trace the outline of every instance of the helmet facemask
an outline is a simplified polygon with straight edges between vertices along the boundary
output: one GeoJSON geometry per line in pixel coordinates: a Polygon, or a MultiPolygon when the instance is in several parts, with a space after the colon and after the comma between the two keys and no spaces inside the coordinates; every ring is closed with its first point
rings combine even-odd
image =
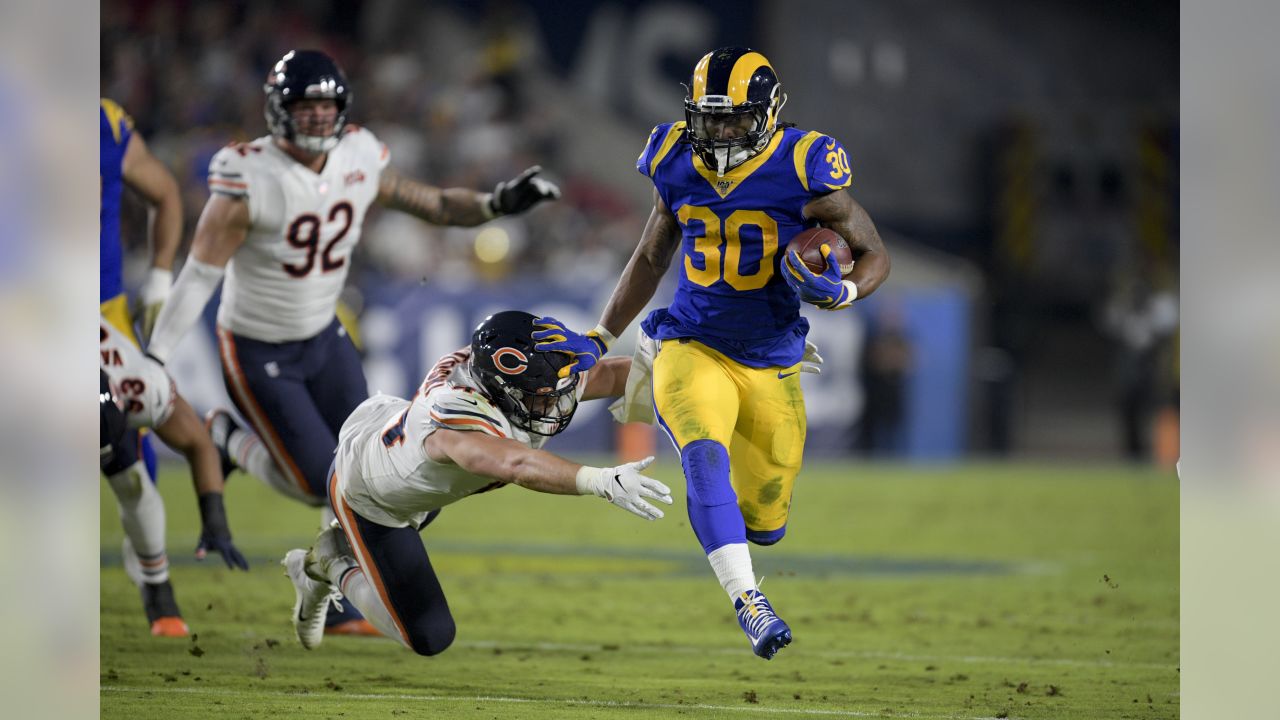
{"type": "Polygon", "coordinates": [[[532,336],[536,316],[522,311],[503,311],[489,316],[478,325],[472,337],[469,371],[485,394],[514,426],[534,435],[549,437],[560,433],[569,425],[578,405],[580,374],[575,372],[564,378],[559,377],[559,371],[572,361],[565,353],[538,351],[532,336]]]}
{"type": "Polygon", "coordinates": [[[304,97],[282,102],[278,96],[269,96],[267,103],[266,115],[268,122],[268,126],[274,136],[283,138],[305,151],[316,154],[326,153],[336,147],[341,137],[346,121],[346,98],[333,98],[338,105],[338,112],[334,120],[332,133],[326,136],[304,134],[300,132],[291,110],[297,100],[308,99],[328,99],[322,95],[304,97]]]}
{"type": "Polygon", "coordinates": [[[498,407],[514,425],[532,434],[548,437],[558,434],[567,428],[578,406],[577,387],[580,377],[576,373],[567,378],[559,379],[555,387],[543,387],[536,390],[518,387],[516,383],[491,373],[483,373],[483,380],[498,407]]]}
{"type": "Polygon", "coordinates": [[[728,95],[704,95],[696,100],[686,96],[685,111],[690,143],[706,165],[720,176],[754,156],[766,147],[776,129],[779,113],[786,101],[780,84],[775,84],[768,101],[749,101],[735,105],[728,95]],[[726,125],[737,126],[739,131],[734,137],[720,138],[720,129],[726,125]]]}

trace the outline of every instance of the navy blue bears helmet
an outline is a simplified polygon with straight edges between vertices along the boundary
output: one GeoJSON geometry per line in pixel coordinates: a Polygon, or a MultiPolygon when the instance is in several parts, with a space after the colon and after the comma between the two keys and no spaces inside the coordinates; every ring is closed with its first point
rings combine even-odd
{"type": "Polygon", "coordinates": [[[263,87],[266,98],[264,113],[268,127],[272,135],[289,141],[307,151],[317,153],[327,152],[336,146],[342,135],[351,101],[352,94],[344,73],[334,60],[323,52],[315,50],[292,50],[277,61],[269,72],[263,87]],[[337,105],[338,114],[332,135],[321,137],[299,134],[288,109],[291,103],[303,99],[333,99],[337,105]]]}
{"type": "Polygon", "coordinates": [[[489,316],[476,327],[472,339],[471,372],[485,394],[514,425],[530,433],[545,436],[555,435],[566,429],[577,408],[579,373],[561,379],[557,373],[572,360],[564,353],[537,351],[533,338],[535,315],[519,311],[504,311],[489,316]]]}

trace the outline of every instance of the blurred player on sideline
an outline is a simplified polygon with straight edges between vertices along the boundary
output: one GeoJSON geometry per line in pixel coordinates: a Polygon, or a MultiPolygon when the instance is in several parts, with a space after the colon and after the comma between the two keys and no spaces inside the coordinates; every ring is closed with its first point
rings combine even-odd
{"type": "MultiPolygon", "coordinates": [[[[179,185],[168,169],[150,153],[141,135],[135,132],[132,119],[119,104],[109,99],[100,98],[100,314],[135,345],[139,345],[124,288],[123,267],[124,248],[120,231],[121,204],[124,187],[128,187],[140,195],[154,213],[151,225],[151,265],[142,289],[138,317],[144,336],[149,336],[170,289],[174,259],[181,241],[183,217],[179,185]]],[[[131,430],[128,434],[132,442],[137,443],[152,481],[156,472],[155,454],[149,438],[131,430]]]]}
{"type": "Polygon", "coordinates": [[[889,274],[889,256],[868,214],[847,192],[851,174],[845,150],[836,139],[778,122],[786,96],[768,59],[751,49],[731,47],[710,51],[695,66],[685,103],[686,120],[655,127],[636,167],[655,183],[654,207],[639,243],[595,329],[581,336],[551,318],[541,318],[538,349],[564,352],[576,358],[567,372],[591,368],[649,301],[680,248],[680,280],[671,306],[651,312],[641,325],[643,333],[659,343],[652,367],[652,394],[658,422],[676,445],[684,471],[690,523],[756,654],[768,660],[791,640],[791,631],[758,588],[746,541],[769,546],[784,537],[794,482],[800,469],[806,430],[805,406],[798,373],[804,369],[808,323],[799,313],[801,300],[834,311],[872,293],[889,274]],[[800,230],[817,225],[833,229],[849,243],[856,263],[848,279],[842,278],[832,253],[827,248],[828,272],[815,276],[787,245],[800,230]]]}
{"type": "MultiPolygon", "coordinates": [[[[328,469],[342,423],[368,395],[360,357],[334,312],[368,208],[374,202],[435,224],[475,226],[499,215],[522,212],[561,193],[554,184],[537,177],[537,166],[485,193],[459,188],[440,189],[389,170],[389,151],[372,133],[347,122],[352,94],[343,72],[328,55],[311,49],[288,52],[269,72],[265,85],[265,115],[270,134],[248,143],[227,146],[212,158],[208,179],[211,194],[197,226],[191,250],[149,345],[149,353],[163,362],[202,311],[220,281],[226,276],[217,321],[220,352],[228,393],[254,432],[244,432],[225,411],[209,416],[210,430],[229,463],[244,469],[287,496],[318,507],[326,506],[328,469]]],[[[331,617],[332,631],[372,634],[374,630],[352,616],[331,617]]]]}
{"type": "Polygon", "coordinates": [[[590,370],[561,377],[559,371],[571,361],[562,354],[536,351],[533,346],[534,315],[511,310],[487,317],[475,330],[471,345],[439,360],[410,401],[380,394],[363,402],[341,428],[337,453],[329,472],[329,501],[339,522],[321,532],[312,550],[292,549],[282,562],[295,588],[294,626],[301,644],[310,650],[320,644],[324,635],[321,617],[329,601],[349,600],[387,636],[395,638],[420,655],[435,655],[447,649],[456,635],[453,617],[419,533],[445,505],[513,483],[545,494],[597,495],[647,520],[661,519],[664,513],[646,500],[672,503],[669,487],[641,474],[654,458],[610,468],[583,466],[539,449],[549,438],[567,428],[580,400],[621,396],[631,361],[610,358],[590,370]]]}
{"type": "Polygon", "coordinates": [[[100,100],[100,174],[102,186],[100,216],[100,292],[101,314],[136,344],[123,283],[123,246],[120,234],[121,195],[124,185],[139,193],[154,212],[151,228],[151,265],[142,288],[138,319],[145,337],[149,337],[170,290],[173,263],[181,241],[183,220],[179,185],[168,169],[150,153],[142,137],[134,131],[132,119],[116,102],[105,98],[100,100]]]}
{"type": "Polygon", "coordinates": [[[223,502],[223,478],[219,455],[198,415],[177,391],[161,364],[149,359],[103,316],[100,323],[100,466],[115,494],[124,531],[123,555],[126,572],[141,591],[144,608],[153,636],[182,637],[188,634],[169,579],[169,564],[165,547],[165,510],[162,498],[136,454],[135,444],[124,439],[128,429],[151,428],[168,446],[185,456],[191,469],[202,520],[202,531],[195,555],[202,560],[209,551],[219,552],[229,567],[248,570],[248,563],[232,542],[223,502]]]}

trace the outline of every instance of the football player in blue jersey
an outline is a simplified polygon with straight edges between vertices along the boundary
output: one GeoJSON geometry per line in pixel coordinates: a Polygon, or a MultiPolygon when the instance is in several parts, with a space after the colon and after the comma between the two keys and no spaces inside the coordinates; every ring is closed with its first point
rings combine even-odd
{"type": "Polygon", "coordinates": [[[842,143],[822,133],[800,130],[778,120],[787,95],[765,56],[744,47],[725,47],[707,53],[695,66],[685,103],[685,121],[656,126],[636,165],[655,184],[654,209],[596,329],[579,335],[552,318],[542,318],[538,349],[564,352],[575,357],[564,373],[592,367],[650,300],[679,249],[679,283],[671,306],[651,312],[640,329],[659,344],[652,366],[652,391],[657,420],[677,447],[685,478],[690,522],[756,654],[768,660],[792,639],[791,631],[757,587],[747,542],[770,546],[784,537],[794,482],[800,469],[806,430],[805,406],[799,379],[809,323],[800,314],[801,300],[826,310],[839,310],[872,293],[889,274],[889,256],[868,214],[848,192],[852,171],[842,143]],[[829,269],[813,274],[787,245],[798,232],[819,225],[843,236],[853,252],[854,268],[843,278],[833,253],[824,247],[829,269]]]}
{"type": "Polygon", "coordinates": [[[100,293],[101,313],[118,329],[136,342],[123,285],[123,248],[120,235],[120,212],[122,192],[125,185],[139,194],[154,211],[151,233],[152,239],[151,265],[141,291],[140,320],[144,336],[149,336],[172,284],[172,268],[181,239],[183,223],[179,185],[171,173],[148,149],[142,137],[134,131],[132,120],[119,104],[105,98],[100,100],[100,168],[101,190],[100,226],[100,293]]]}
{"type": "MultiPolygon", "coordinates": [[[[155,211],[151,231],[152,255],[150,268],[142,288],[138,320],[148,338],[161,308],[168,296],[172,278],[172,268],[182,235],[182,209],[179,185],[168,169],[149,151],[143,138],[134,129],[133,120],[120,105],[110,99],[100,98],[100,314],[135,345],[139,345],[124,288],[123,271],[124,249],[120,233],[121,202],[125,186],[132,189],[155,211]]],[[[153,480],[156,473],[156,461],[151,439],[146,432],[130,430],[127,439],[136,445],[153,480]]]]}

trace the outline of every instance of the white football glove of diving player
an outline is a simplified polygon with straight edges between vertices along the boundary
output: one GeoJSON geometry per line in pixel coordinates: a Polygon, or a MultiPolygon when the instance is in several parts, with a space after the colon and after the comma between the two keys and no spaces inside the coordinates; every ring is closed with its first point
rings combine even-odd
{"type": "Polygon", "coordinates": [[[630,512],[648,520],[655,520],[664,517],[664,512],[644,500],[651,499],[670,505],[673,501],[669,489],[665,484],[644,475],[640,472],[652,464],[655,458],[650,456],[640,461],[607,468],[584,466],[577,472],[577,487],[580,495],[595,494],[630,512]]]}

